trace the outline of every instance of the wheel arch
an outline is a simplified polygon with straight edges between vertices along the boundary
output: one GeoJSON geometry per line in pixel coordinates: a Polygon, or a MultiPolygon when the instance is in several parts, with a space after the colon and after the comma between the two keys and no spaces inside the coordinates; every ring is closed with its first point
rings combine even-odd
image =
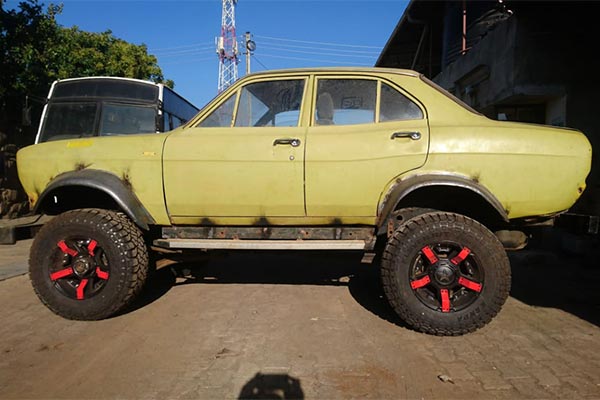
{"type": "Polygon", "coordinates": [[[385,233],[388,222],[394,211],[401,208],[410,207],[432,208],[438,210],[462,214],[477,220],[487,226],[505,224],[509,222],[508,213],[499,200],[485,187],[477,181],[458,175],[434,174],[429,174],[409,177],[397,181],[383,198],[378,209],[377,225],[379,234],[385,233]]]}
{"type": "Polygon", "coordinates": [[[78,171],[71,171],[59,175],[50,182],[40,196],[34,208],[34,213],[42,213],[50,215],[54,215],[77,208],[101,208],[121,211],[127,215],[136,225],[145,230],[149,230],[151,225],[155,224],[155,221],[132,190],[131,185],[112,173],[91,169],[86,169],[78,171]]]}

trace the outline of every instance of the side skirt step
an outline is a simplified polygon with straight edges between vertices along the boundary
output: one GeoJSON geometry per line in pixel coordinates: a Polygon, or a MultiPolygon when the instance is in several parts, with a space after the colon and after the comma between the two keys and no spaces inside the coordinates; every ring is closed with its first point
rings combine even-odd
{"type": "Polygon", "coordinates": [[[216,249],[239,250],[364,250],[367,244],[365,240],[264,240],[214,239],[191,239],[169,238],[167,239],[158,239],[153,242],[155,246],[168,249],[216,249]]]}

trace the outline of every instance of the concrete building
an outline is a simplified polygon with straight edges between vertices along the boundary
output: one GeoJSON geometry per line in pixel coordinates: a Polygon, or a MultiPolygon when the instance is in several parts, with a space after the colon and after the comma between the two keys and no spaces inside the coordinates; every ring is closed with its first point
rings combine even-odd
{"type": "Polygon", "coordinates": [[[600,50],[600,1],[441,1],[411,0],[377,61],[376,66],[414,69],[422,73],[490,118],[570,127],[582,130],[588,137],[594,149],[592,173],[588,179],[588,188],[572,211],[600,216],[600,57],[596,51],[600,50]]]}

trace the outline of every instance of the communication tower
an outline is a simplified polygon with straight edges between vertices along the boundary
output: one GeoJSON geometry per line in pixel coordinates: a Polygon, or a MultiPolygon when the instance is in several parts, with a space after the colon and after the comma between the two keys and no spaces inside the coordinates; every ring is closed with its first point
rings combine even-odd
{"type": "Polygon", "coordinates": [[[219,67],[218,90],[219,93],[223,91],[234,82],[238,79],[238,70],[237,66],[239,61],[238,56],[238,46],[236,37],[235,18],[235,7],[238,0],[222,0],[222,14],[221,35],[216,38],[217,52],[219,60],[219,67]]]}

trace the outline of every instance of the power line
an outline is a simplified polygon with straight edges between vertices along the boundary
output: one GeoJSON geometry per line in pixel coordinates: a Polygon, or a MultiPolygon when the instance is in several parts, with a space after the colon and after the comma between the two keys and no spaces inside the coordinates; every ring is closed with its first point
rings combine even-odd
{"type": "Polygon", "coordinates": [[[324,42],[308,41],[292,39],[281,38],[266,36],[259,35],[255,35],[255,37],[259,38],[275,40],[279,41],[294,42],[299,43],[316,44],[334,46],[348,47],[355,48],[366,48],[381,49],[381,46],[354,45],[337,43],[324,42]]]}
{"type": "Polygon", "coordinates": [[[336,53],[326,52],[328,53],[318,52],[311,52],[307,51],[290,49],[283,47],[272,46],[263,44],[264,45],[260,46],[270,50],[283,50],[287,52],[300,53],[306,54],[321,55],[331,56],[348,57],[364,58],[371,59],[375,59],[378,57],[374,55],[369,56],[365,55],[358,55],[350,54],[336,53]]]}
{"type": "Polygon", "coordinates": [[[161,67],[163,65],[176,65],[188,63],[193,62],[197,62],[214,61],[214,55],[213,57],[207,58],[196,59],[192,58],[186,58],[181,60],[165,62],[164,63],[160,63],[161,67]]]}
{"type": "Polygon", "coordinates": [[[264,65],[256,56],[257,55],[252,54],[252,55],[254,59],[255,60],[266,70],[270,69],[264,65]]]}
{"type": "MultiPolygon", "coordinates": [[[[205,43],[200,43],[192,44],[177,46],[154,49],[156,48],[150,49],[147,50],[150,52],[158,52],[172,50],[177,49],[181,49],[185,48],[194,47],[202,45],[207,45],[206,41],[205,43]]],[[[215,46],[213,44],[213,46],[211,48],[215,46]]]]}
{"type": "Polygon", "coordinates": [[[286,44],[278,43],[271,43],[267,42],[260,42],[264,45],[284,46],[292,48],[309,49],[319,50],[323,51],[332,50],[346,53],[367,54],[379,55],[381,51],[375,51],[353,50],[339,49],[333,48],[335,49],[329,49],[322,46],[317,47],[313,46],[309,46],[295,45],[284,43],[286,44]]]}
{"type": "Polygon", "coordinates": [[[175,57],[177,56],[195,54],[214,54],[214,49],[209,50],[207,49],[191,49],[193,50],[188,50],[184,51],[162,54],[155,55],[156,57],[163,58],[175,57]]]}
{"type": "MultiPolygon", "coordinates": [[[[321,62],[333,64],[340,64],[339,59],[338,61],[328,60],[315,59],[296,57],[281,56],[277,55],[269,54],[261,54],[261,57],[267,57],[284,59],[295,60],[308,61],[317,62],[321,62]]],[[[366,66],[371,66],[372,64],[349,62],[347,62],[343,63],[347,65],[366,66]]]]}

